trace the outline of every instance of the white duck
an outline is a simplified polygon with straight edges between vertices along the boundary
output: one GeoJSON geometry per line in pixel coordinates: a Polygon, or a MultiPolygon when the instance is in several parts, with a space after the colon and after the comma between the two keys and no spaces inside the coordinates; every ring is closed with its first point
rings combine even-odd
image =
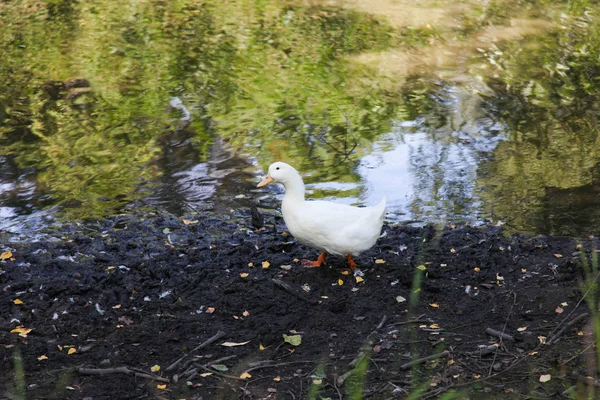
{"type": "Polygon", "coordinates": [[[327,253],[347,258],[351,270],[355,269],[357,265],[352,258],[373,246],[379,238],[385,214],[386,197],[377,206],[361,208],[324,201],[305,201],[305,187],[302,179],[298,171],[288,164],[281,162],[276,162],[270,165],[267,176],[256,186],[261,187],[273,182],[283,183],[286,191],[282,203],[282,212],[284,220],[291,234],[300,242],[308,246],[319,249],[323,252],[316,261],[302,261],[305,267],[318,267],[326,263],[326,257],[327,253]]]}

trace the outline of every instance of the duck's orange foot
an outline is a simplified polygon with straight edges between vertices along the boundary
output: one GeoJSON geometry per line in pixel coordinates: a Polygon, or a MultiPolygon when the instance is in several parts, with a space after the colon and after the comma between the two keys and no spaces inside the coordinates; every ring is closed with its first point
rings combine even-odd
{"type": "Polygon", "coordinates": [[[357,267],[358,266],[354,260],[353,260],[351,255],[350,254],[346,256],[348,262],[350,271],[354,271],[357,267]]]}
{"type": "Polygon", "coordinates": [[[315,267],[319,267],[322,265],[326,264],[326,252],[322,252],[321,254],[316,261],[307,260],[305,259],[301,260],[303,266],[308,268],[315,267]]]}

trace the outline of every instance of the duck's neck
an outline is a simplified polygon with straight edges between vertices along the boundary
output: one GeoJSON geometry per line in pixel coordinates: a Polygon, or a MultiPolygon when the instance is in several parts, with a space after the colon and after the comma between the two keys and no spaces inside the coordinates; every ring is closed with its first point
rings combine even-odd
{"type": "Polygon", "coordinates": [[[304,201],[305,197],[305,187],[302,179],[299,174],[293,176],[287,181],[284,184],[286,190],[284,198],[285,201],[295,202],[299,202],[304,201]]]}

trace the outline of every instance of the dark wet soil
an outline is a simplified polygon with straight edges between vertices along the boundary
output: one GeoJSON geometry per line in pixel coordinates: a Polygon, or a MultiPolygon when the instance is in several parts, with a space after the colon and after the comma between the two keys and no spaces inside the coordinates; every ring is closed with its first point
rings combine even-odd
{"type": "MultiPolygon", "coordinates": [[[[460,398],[561,398],[570,395],[593,396],[595,386],[585,384],[594,371],[595,352],[587,302],[595,292],[586,290],[577,242],[574,238],[506,236],[500,228],[448,227],[444,229],[385,226],[385,234],[374,248],[356,259],[364,276],[342,275],[345,260],[330,258],[328,267],[305,269],[296,260],[318,254],[298,244],[286,233],[282,220],[266,217],[267,229],[256,232],[250,223],[250,210],[247,224],[196,216],[184,221],[168,214],[118,217],[68,226],[35,243],[2,243],[0,252],[12,251],[12,257],[0,262],[0,398],[113,399],[205,399],[408,398],[437,398],[454,393],[460,398]],[[10,331],[20,326],[33,329],[24,337],[10,331]],[[485,332],[487,328],[509,335],[502,340],[485,332]],[[284,341],[285,334],[302,341],[297,347],[284,341]],[[550,382],[540,383],[540,376],[550,374],[550,382]],[[438,355],[431,362],[420,359],[438,355]]],[[[597,240],[589,237],[580,243],[590,251],[597,240]]]]}

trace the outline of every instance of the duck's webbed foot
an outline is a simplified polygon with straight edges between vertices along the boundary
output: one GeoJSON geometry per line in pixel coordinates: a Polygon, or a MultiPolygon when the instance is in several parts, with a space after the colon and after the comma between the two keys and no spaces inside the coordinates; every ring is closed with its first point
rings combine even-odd
{"type": "Polygon", "coordinates": [[[322,265],[326,264],[326,257],[327,253],[326,252],[322,252],[316,261],[313,261],[304,259],[301,261],[303,266],[308,268],[315,267],[319,267],[322,265]]]}
{"type": "Polygon", "coordinates": [[[354,271],[357,267],[359,265],[355,262],[350,254],[348,254],[347,257],[346,256],[348,262],[350,271],[354,271]]]}

